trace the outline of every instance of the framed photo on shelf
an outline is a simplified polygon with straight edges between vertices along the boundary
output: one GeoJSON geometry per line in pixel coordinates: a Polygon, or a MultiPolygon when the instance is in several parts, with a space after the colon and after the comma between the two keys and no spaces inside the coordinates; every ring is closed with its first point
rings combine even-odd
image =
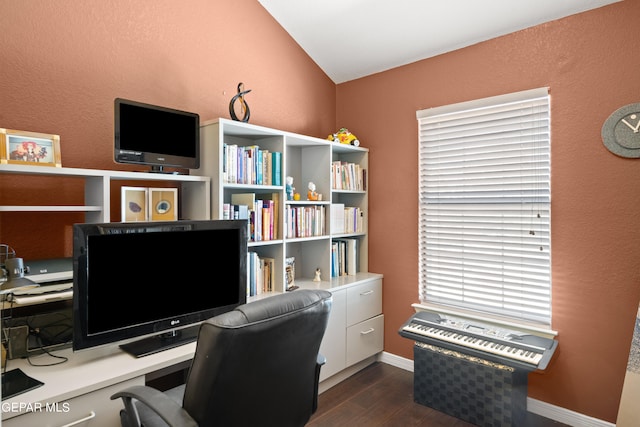
{"type": "Polygon", "coordinates": [[[61,167],[60,136],[58,135],[15,130],[0,128],[0,163],[21,164],[43,166],[61,167]]]}
{"type": "Polygon", "coordinates": [[[149,218],[152,221],[174,221],[178,220],[178,192],[177,188],[150,188],[148,193],[149,218]]]}
{"type": "Polygon", "coordinates": [[[148,221],[148,198],[147,200],[148,189],[144,187],[137,187],[123,186],[121,189],[121,222],[133,222],[148,221]]]}
{"type": "Polygon", "coordinates": [[[286,257],[285,260],[285,270],[286,286],[286,290],[293,290],[297,288],[295,284],[295,257],[286,257]]]}

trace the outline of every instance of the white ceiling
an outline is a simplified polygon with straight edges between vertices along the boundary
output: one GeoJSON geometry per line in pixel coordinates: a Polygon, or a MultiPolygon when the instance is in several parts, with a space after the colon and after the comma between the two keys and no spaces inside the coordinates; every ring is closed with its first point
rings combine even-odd
{"type": "Polygon", "coordinates": [[[264,7],[335,83],[341,83],[417,61],[540,24],[610,4],[622,0],[321,0],[258,0],[264,7]]]}

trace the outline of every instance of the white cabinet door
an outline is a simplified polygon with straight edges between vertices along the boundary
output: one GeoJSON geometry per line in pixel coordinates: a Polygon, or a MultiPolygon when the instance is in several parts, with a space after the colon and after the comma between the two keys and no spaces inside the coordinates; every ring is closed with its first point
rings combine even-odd
{"type": "Polygon", "coordinates": [[[332,291],[332,307],[327,329],[323,338],[320,349],[320,353],[326,358],[326,364],[322,367],[320,377],[321,381],[337,373],[345,368],[346,340],[346,290],[332,291]]]}

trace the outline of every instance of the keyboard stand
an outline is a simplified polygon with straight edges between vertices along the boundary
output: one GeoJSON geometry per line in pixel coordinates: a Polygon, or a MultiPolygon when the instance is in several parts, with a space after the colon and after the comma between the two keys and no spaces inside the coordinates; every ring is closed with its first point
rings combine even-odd
{"type": "Polygon", "coordinates": [[[523,426],[526,421],[526,405],[528,382],[528,371],[516,368],[429,344],[414,342],[414,401],[461,419],[478,426],[523,426]]]}

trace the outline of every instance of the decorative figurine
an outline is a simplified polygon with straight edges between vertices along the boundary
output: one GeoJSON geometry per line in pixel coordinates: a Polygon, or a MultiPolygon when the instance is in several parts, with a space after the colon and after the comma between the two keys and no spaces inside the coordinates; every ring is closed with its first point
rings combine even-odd
{"type": "Polygon", "coordinates": [[[315,275],[313,281],[316,282],[320,282],[321,280],[321,272],[320,268],[316,268],[315,273],[315,275]]]}
{"type": "Polygon", "coordinates": [[[249,122],[250,112],[249,107],[244,99],[244,95],[250,92],[252,90],[244,90],[244,86],[242,82],[237,85],[237,93],[231,100],[229,106],[229,111],[232,119],[236,121],[249,122]],[[243,114],[242,119],[238,119],[235,110],[234,104],[236,100],[239,100],[241,105],[241,110],[243,114]]]}
{"type": "Polygon", "coordinates": [[[293,177],[287,175],[286,180],[286,187],[285,185],[286,192],[286,196],[288,201],[294,200],[294,193],[295,187],[293,187],[293,177]]]}
{"type": "Polygon", "coordinates": [[[308,188],[307,200],[313,201],[317,201],[319,196],[317,192],[316,191],[316,187],[314,183],[309,181],[308,188]]]}

